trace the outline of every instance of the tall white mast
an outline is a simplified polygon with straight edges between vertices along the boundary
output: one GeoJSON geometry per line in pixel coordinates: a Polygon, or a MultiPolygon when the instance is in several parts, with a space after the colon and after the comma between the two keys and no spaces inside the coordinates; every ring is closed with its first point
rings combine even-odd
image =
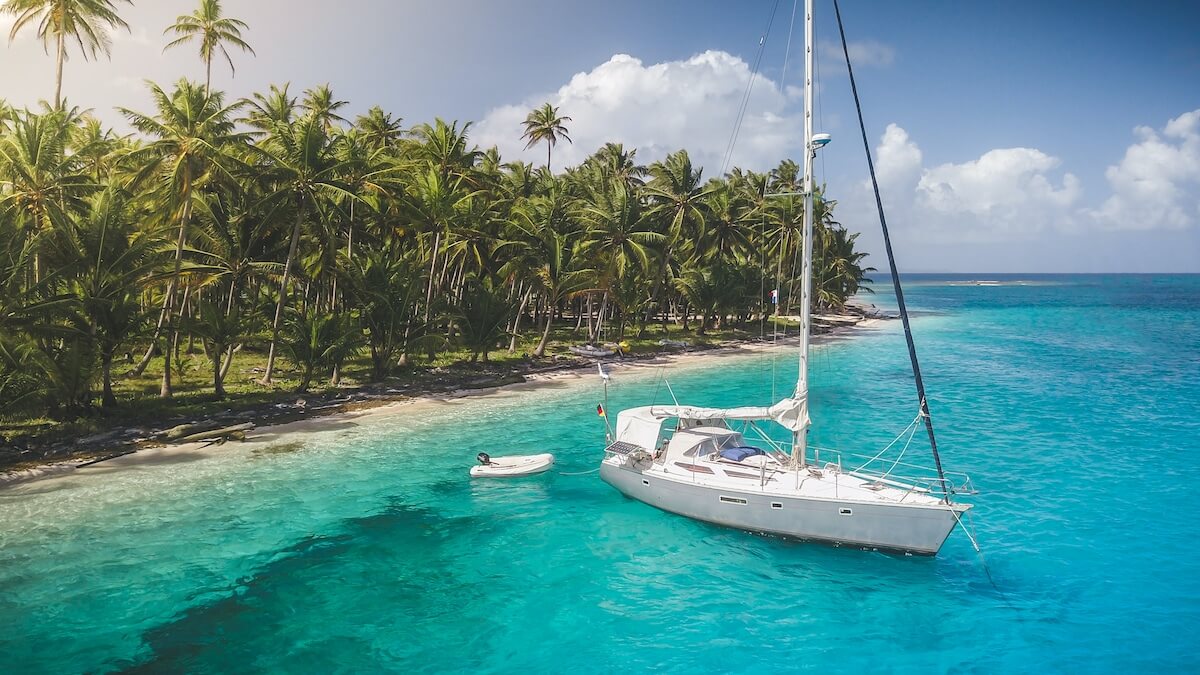
{"type": "Polygon", "coordinates": [[[813,161],[814,157],[813,136],[813,92],[814,50],[813,0],[805,0],[805,34],[803,182],[802,186],[804,203],[803,220],[803,242],[800,329],[801,342],[799,361],[799,373],[794,398],[802,402],[801,413],[805,425],[798,431],[794,432],[792,453],[793,463],[803,466],[806,462],[806,455],[808,424],[808,372],[811,320],[813,204],[813,161]]]}

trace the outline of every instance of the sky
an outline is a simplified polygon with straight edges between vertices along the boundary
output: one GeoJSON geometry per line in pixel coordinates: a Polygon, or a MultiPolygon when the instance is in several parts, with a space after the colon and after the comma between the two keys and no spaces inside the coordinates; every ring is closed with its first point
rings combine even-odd
{"type": "MultiPolygon", "coordinates": [[[[1105,1],[901,2],[844,0],[842,11],[898,262],[904,272],[1200,272],[1200,1],[1121,3],[1105,1]]],[[[256,56],[234,52],[236,74],[214,62],[214,85],[237,98],[290,81],[293,93],[328,82],[352,116],[378,104],[412,125],[440,118],[472,122],[471,140],[483,147],[497,145],[504,157],[544,164],[545,148],[525,151],[519,123],[530,109],[548,101],[569,117],[572,142],[554,148],[553,168],[576,164],[608,140],[636,147],[639,162],[648,163],[684,147],[708,177],[720,174],[763,37],[761,62],[728,164],[765,171],[787,157],[800,162],[803,60],[802,2],[788,48],[792,1],[705,2],[697,0],[511,1],[223,0],[225,14],[243,19],[256,56]]],[[[136,0],[119,8],[131,30],[114,32],[111,57],[87,62],[76,52],[65,66],[64,93],[69,102],[128,132],[116,106],[152,112],[146,79],[167,85],[181,77],[203,80],[203,65],[191,46],[164,51],[163,29],[178,15],[192,12],[199,0],[136,0]]],[[[855,232],[877,268],[886,264],[831,0],[816,0],[816,127],[835,138],[817,157],[817,180],[837,203],[836,218],[855,232]]],[[[29,29],[0,49],[0,97],[20,108],[53,97],[53,62],[29,29]]],[[[5,37],[13,19],[3,16],[0,25],[5,37]]]]}

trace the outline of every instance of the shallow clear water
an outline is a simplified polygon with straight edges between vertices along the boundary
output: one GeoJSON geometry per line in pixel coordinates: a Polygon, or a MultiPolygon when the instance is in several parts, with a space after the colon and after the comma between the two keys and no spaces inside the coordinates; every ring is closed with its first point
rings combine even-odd
{"type": "MultiPolygon", "coordinates": [[[[699,524],[625,499],[592,475],[554,473],[512,482],[470,481],[466,472],[476,452],[554,451],[559,472],[587,472],[599,461],[604,429],[594,410],[603,393],[596,376],[409,410],[363,423],[330,422],[296,446],[229,445],[213,456],[175,453],[169,461],[119,468],[97,467],[0,491],[0,672],[151,671],[595,671],[663,669],[682,672],[815,670],[1062,671],[1190,670],[1200,616],[1200,569],[1192,545],[1200,534],[1193,491],[1200,482],[1200,276],[1072,276],[1037,278],[1039,285],[960,286],[938,277],[914,277],[908,291],[939,439],[947,468],[969,472],[981,490],[972,515],[995,587],[960,530],[936,558],[911,558],[787,542],[699,524]]],[[[889,441],[911,418],[915,408],[900,328],[894,324],[823,347],[814,355],[814,433],[817,444],[864,452],[889,441]]],[[[703,404],[765,403],[795,382],[792,356],[764,354],[674,365],[667,374],[677,396],[703,404]]],[[[609,409],[670,398],[653,368],[615,373],[609,409]]]]}

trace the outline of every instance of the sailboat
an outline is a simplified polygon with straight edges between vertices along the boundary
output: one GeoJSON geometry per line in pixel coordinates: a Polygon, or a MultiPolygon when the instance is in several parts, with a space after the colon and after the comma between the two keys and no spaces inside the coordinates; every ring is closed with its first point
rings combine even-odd
{"type": "Polygon", "coordinates": [[[813,163],[816,153],[831,140],[827,134],[813,134],[813,0],[805,0],[805,40],[803,223],[799,374],[793,395],[768,406],[713,408],[679,404],[642,406],[618,411],[615,428],[610,430],[599,472],[602,479],[625,495],[668,512],[719,525],[788,538],[919,555],[935,555],[972,505],[954,501],[955,494],[972,492],[969,477],[944,471],[939,457],[912,336],[869,153],[867,149],[895,289],[909,349],[919,401],[918,412],[906,430],[876,455],[862,458],[809,446],[809,361],[812,308],[813,163]],[[900,461],[920,426],[927,430],[935,465],[932,469],[900,461]],[[907,434],[908,441],[895,459],[896,447],[907,434]],[[776,437],[790,434],[790,443],[776,437]],[[782,435],[772,425],[787,431],[782,435]]]}

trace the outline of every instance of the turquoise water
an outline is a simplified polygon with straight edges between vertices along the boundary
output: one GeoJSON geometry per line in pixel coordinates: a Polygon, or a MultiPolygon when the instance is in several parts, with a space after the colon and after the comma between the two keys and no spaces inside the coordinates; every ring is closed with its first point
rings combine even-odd
{"type": "MultiPolygon", "coordinates": [[[[593,409],[602,395],[596,376],[557,381],[550,386],[406,409],[368,423],[328,422],[297,446],[229,445],[211,456],[182,453],[153,464],[86,471],[0,490],[0,672],[152,671],[157,672],[568,671],[661,670],[687,672],[867,671],[1061,671],[1195,670],[1193,637],[1200,624],[1200,568],[1192,547],[1200,533],[1193,492],[1200,483],[1200,276],[1036,277],[1037,285],[957,286],[933,277],[913,278],[909,293],[936,426],[947,468],[969,472],[980,489],[973,517],[995,587],[960,530],[936,558],[910,558],[787,542],[698,524],[625,499],[592,475],[551,474],[509,483],[470,481],[465,473],[477,451],[554,451],[562,473],[594,469],[604,433],[593,409]]],[[[814,433],[818,444],[866,452],[889,440],[910,420],[915,409],[901,332],[894,324],[822,347],[814,356],[814,433]]],[[[793,385],[791,356],[760,354],[677,364],[666,373],[678,397],[705,404],[764,402],[793,385]]],[[[615,373],[610,409],[668,398],[655,368],[615,373]]]]}

